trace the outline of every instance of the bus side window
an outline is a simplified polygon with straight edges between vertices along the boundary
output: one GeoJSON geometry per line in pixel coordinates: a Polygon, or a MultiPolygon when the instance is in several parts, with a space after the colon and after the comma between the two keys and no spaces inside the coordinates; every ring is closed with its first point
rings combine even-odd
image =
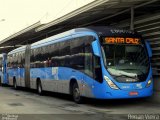
{"type": "Polygon", "coordinates": [[[103,79],[102,78],[102,72],[100,60],[100,57],[96,56],[94,56],[94,70],[93,68],[94,72],[94,76],[95,80],[101,83],[102,83],[103,79]]]}
{"type": "Polygon", "coordinates": [[[84,59],[85,45],[85,39],[84,39],[81,37],[77,38],[73,38],[75,39],[70,41],[72,42],[70,43],[71,45],[70,50],[71,48],[71,57],[70,64],[72,68],[78,70],[82,72],[84,71],[84,59]]]}
{"type": "Polygon", "coordinates": [[[85,55],[84,53],[85,57],[85,67],[84,72],[88,75],[93,78],[93,60],[92,47],[90,45],[86,45],[88,46],[85,46],[85,55]]]}
{"type": "Polygon", "coordinates": [[[84,72],[88,75],[93,78],[93,58],[92,45],[91,47],[92,42],[96,39],[92,36],[86,36],[82,39],[85,39],[85,55],[84,53],[85,57],[85,67],[84,72]]]}

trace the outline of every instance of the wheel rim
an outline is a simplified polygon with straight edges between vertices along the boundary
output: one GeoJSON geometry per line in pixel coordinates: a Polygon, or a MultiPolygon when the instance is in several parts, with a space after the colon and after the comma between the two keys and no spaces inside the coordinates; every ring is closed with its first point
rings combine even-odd
{"type": "Polygon", "coordinates": [[[75,101],[79,101],[80,99],[80,92],[78,88],[75,88],[73,92],[73,96],[75,101]]]}

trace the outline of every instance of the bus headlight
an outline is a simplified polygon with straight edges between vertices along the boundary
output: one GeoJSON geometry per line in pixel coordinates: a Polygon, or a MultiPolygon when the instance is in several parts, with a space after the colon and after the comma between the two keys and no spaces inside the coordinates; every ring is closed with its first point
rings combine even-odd
{"type": "Polygon", "coordinates": [[[104,76],[104,78],[108,84],[112,89],[120,89],[106,76],[104,76]]]}
{"type": "Polygon", "coordinates": [[[152,82],[152,78],[149,80],[148,81],[146,87],[149,87],[150,86],[152,82]]]}

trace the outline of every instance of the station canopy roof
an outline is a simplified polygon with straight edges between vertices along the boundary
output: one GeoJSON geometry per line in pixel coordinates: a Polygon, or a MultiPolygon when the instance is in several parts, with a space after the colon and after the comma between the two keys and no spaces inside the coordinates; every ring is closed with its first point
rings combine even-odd
{"type": "Polygon", "coordinates": [[[63,16],[48,23],[44,24],[43,25],[40,21],[16,33],[1,41],[0,42],[0,52],[7,52],[13,49],[22,45],[29,44],[40,40],[47,37],[78,27],[93,26],[107,26],[114,25],[114,24],[126,19],[130,19],[131,13],[130,15],[131,7],[134,7],[135,12],[134,16],[141,16],[145,14],[152,14],[156,11],[159,10],[160,4],[160,0],[96,0],[63,16]]]}

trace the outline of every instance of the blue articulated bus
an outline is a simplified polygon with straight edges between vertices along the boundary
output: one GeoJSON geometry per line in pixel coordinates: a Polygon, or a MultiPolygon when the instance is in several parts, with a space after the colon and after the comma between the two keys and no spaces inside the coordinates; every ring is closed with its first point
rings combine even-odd
{"type": "Polygon", "coordinates": [[[0,84],[3,85],[8,85],[7,72],[7,57],[6,53],[2,53],[1,55],[0,53],[0,84]]]}
{"type": "Polygon", "coordinates": [[[134,98],[145,97],[152,95],[153,86],[152,75],[152,71],[151,67],[150,60],[152,53],[149,43],[145,41],[140,35],[133,31],[125,30],[119,28],[99,27],[90,27],[86,28],[79,28],[68,31],[45,39],[32,44],[21,47],[14,50],[8,53],[8,72],[9,84],[17,88],[17,86],[27,87],[32,89],[36,89],[40,95],[44,91],[50,91],[69,94],[73,95],[74,101],[78,103],[81,102],[82,98],[85,97],[100,99],[134,98]]]}

